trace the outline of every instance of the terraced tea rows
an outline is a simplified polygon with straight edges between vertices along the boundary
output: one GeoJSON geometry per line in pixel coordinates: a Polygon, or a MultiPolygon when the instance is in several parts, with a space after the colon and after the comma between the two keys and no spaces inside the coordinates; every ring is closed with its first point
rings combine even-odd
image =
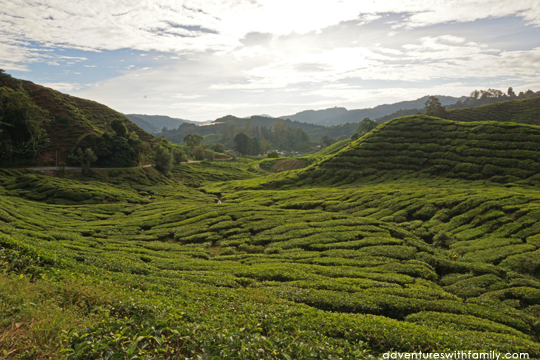
{"type": "MultiPolygon", "coordinates": [[[[389,349],[402,350],[483,349],[540,353],[538,320],[540,296],[537,213],[540,193],[492,184],[488,186],[462,181],[455,184],[404,181],[353,189],[310,189],[290,191],[245,191],[220,194],[222,203],[218,205],[216,196],[185,189],[143,205],[126,203],[70,206],[39,203],[15,197],[0,196],[1,246],[29,255],[34,264],[23,271],[39,280],[42,272],[47,280],[56,283],[67,271],[85,275],[89,281],[117,287],[110,306],[118,308],[118,300],[158,307],[151,315],[133,314],[125,331],[136,336],[148,321],[172,327],[183,336],[167,333],[171,342],[180,340],[189,331],[195,332],[189,349],[182,350],[184,355],[240,353],[243,345],[254,347],[245,353],[247,357],[301,357],[304,351],[321,358],[330,354],[344,358],[366,357],[365,348],[376,354],[389,349]],[[224,334],[205,344],[207,338],[217,333],[224,334]],[[298,340],[279,343],[291,335],[298,340]],[[42,266],[52,266],[54,277],[42,266]]],[[[118,322],[114,311],[109,311],[104,323],[94,325],[93,341],[109,344],[117,332],[110,325],[118,322]]],[[[90,335],[70,337],[67,345],[74,354],[90,342],[90,335]]],[[[90,356],[93,350],[87,347],[76,356],[90,356]]],[[[18,315],[8,311],[7,318],[18,315]]]]}
{"type": "Polygon", "coordinates": [[[494,182],[528,184],[537,184],[540,170],[540,127],[513,123],[479,122],[463,123],[422,116],[409,116],[385,123],[361,138],[353,142],[333,157],[324,161],[320,165],[298,173],[298,181],[292,181],[297,185],[321,184],[337,186],[353,183],[358,180],[379,182],[396,179],[439,176],[475,180],[488,179],[494,182]]]}
{"type": "Polygon", "coordinates": [[[85,359],[128,358],[149,359],[359,359],[376,357],[387,351],[482,351],[525,352],[540,358],[540,192],[537,188],[539,127],[491,122],[464,123],[419,116],[389,122],[349,145],[341,143],[328,153],[303,158],[310,167],[272,174],[256,169],[261,159],[179,165],[166,177],[149,168],[132,171],[111,170],[95,173],[91,179],[59,178],[18,169],[0,172],[0,311],[0,346],[16,359],[45,358],[85,359]]]}
{"type": "Polygon", "coordinates": [[[510,122],[536,125],[540,125],[540,98],[537,97],[529,99],[508,101],[481,106],[471,108],[452,110],[448,112],[448,119],[458,121],[491,121],[510,122]]]}

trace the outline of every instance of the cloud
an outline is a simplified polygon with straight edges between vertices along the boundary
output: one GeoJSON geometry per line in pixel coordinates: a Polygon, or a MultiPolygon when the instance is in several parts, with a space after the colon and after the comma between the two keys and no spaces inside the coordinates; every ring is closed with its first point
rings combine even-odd
{"type": "Polygon", "coordinates": [[[532,25],[540,27],[540,3],[536,0],[523,0],[511,2],[506,0],[478,0],[473,2],[468,0],[399,0],[377,1],[335,0],[323,1],[301,0],[261,0],[257,2],[240,0],[228,2],[217,0],[188,0],[181,2],[172,2],[168,0],[140,1],[121,0],[112,2],[105,0],[95,0],[91,2],[67,2],[59,0],[1,0],[0,26],[6,39],[34,41],[49,46],[57,46],[77,49],[112,50],[128,48],[144,51],[182,52],[201,51],[220,51],[229,50],[241,44],[248,46],[266,44],[273,34],[305,33],[319,30],[351,20],[358,20],[359,25],[374,21],[387,13],[405,13],[409,15],[393,27],[418,27],[447,22],[469,22],[474,20],[515,15],[521,16],[532,25]]]}
{"type": "Polygon", "coordinates": [[[203,95],[190,95],[180,94],[176,94],[172,96],[172,97],[176,99],[195,99],[200,98],[205,96],[203,95]]]}
{"type": "MultiPolygon", "coordinates": [[[[536,0],[509,1],[505,0],[332,0],[324,1],[302,0],[189,0],[181,1],[159,0],[77,1],[45,0],[0,0],[0,67],[10,70],[25,71],[32,69],[43,71],[35,63],[49,63],[51,72],[61,73],[61,66],[72,64],[72,71],[98,66],[91,61],[97,57],[75,52],[67,53],[67,49],[100,52],[99,61],[109,58],[116,65],[107,67],[100,62],[100,77],[96,79],[95,71],[86,79],[76,78],[81,83],[100,80],[100,84],[84,86],[72,83],[67,78],[48,76],[49,85],[64,91],[72,91],[130,113],[131,107],[170,111],[187,111],[199,119],[229,109],[258,109],[255,104],[286,104],[288,110],[301,103],[305,106],[331,104],[336,101],[366,103],[365,99],[411,96],[407,89],[425,88],[421,84],[449,83],[454,91],[464,91],[472,79],[487,83],[498,77],[530,84],[540,73],[540,42],[510,49],[511,40],[502,27],[489,36],[480,36],[473,22],[477,20],[511,17],[526,31],[540,24],[540,2],[536,0]],[[374,90],[376,81],[381,90],[374,90]],[[460,31],[469,26],[471,31],[460,31]]],[[[261,109],[255,113],[273,113],[270,109],[261,109]]]]}
{"type": "Polygon", "coordinates": [[[47,87],[55,89],[54,90],[66,92],[64,91],[72,91],[77,90],[83,88],[82,84],[74,83],[57,82],[55,83],[45,83],[39,84],[47,87]]]}

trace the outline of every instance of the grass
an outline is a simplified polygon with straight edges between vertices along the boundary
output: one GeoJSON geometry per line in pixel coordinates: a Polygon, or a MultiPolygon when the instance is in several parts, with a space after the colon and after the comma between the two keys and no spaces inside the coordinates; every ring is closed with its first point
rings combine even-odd
{"type": "MultiPolygon", "coordinates": [[[[309,167],[272,174],[254,169],[262,160],[254,159],[179,165],[166,177],[149,168],[97,173],[90,178],[57,178],[24,170],[3,170],[0,177],[0,357],[12,359],[360,359],[375,358],[388,351],[436,351],[473,350],[529,353],[531,358],[540,357],[540,225],[540,193],[531,174],[510,182],[498,182],[493,176],[476,179],[451,171],[430,174],[431,162],[416,169],[385,169],[382,164],[407,164],[402,157],[415,158],[405,151],[391,153],[389,145],[412,144],[425,145],[429,161],[441,158],[435,146],[445,146],[449,155],[455,146],[493,149],[483,166],[514,155],[514,165],[504,167],[504,172],[519,169],[520,163],[534,158],[536,126],[489,123],[456,123],[439,119],[415,117],[391,122],[356,141],[315,155],[309,167]],[[335,182],[336,168],[353,158],[367,163],[377,172],[351,181],[335,182]],[[62,197],[52,194],[41,200],[34,197],[43,186],[56,186],[56,192],[89,193],[94,201],[56,202],[62,197]],[[439,132],[447,129],[459,145],[444,145],[439,132]],[[497,136],[507,136],[504,155],[488,142],[497,142],[497,136]],[[384,158],[366,150],[375,144],[388,153],[384,158]],[[473,137],[488,130],[493,134],[485,144],[473,137]],[[524,154],[520,143],[530,147],[524,154]],[[522,142],[511,140],[520,134],[522,142]]],[[[467,163],[462,152],[452,169],[467,163]]]]}

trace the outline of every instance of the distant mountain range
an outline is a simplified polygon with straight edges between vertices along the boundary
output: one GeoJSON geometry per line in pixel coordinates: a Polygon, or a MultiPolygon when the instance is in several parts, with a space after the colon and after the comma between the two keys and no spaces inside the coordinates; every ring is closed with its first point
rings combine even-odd
{"type": "MultiPolygon", "coordinates": [[[[358,123],[365,118],[375,119],[389,115],[400,110],[419,109],[423,109],[429,96],[425,96],[416,100],[399,102],[392,104],[386,104],[377,106],[372,108],[349,110],[342,107],[337,107],[320,110],[308,110],[297,113],[293,115],[280,116],[280,118],[326,126],[337,125],[354,122],[358,123]]],[[[464,96],[459,98],[457,97],[436,95],[444,106],[450,105],[454,104],[460,100],[464,100],[468,97],[464,96]]]]}
{"type": "Polygon", "coordinates": [[[155,133],[160,133],[164,126],[170,129],[176,129],[184,123],[201,124],[208,123],[211,121],[203,122],[199,122],[177,118],[173,118],[168,116],[160,115],[129,114],[124,114],[129,120],[136,124],[144,130],[148,132],[155,133]]]}
{"type": "MultiPolygon", "coordinates": [[[[423,109],[429,96],[425,96],[416,100],[381,105],[371,108],[348,110],[342,107],[337,107],[320,110],[306,110],[292,115],[280,116],[279,119],[287,119],[300,122],[324,126],[342,125],[348,123],[357,123],[366,118],[375,119],[391,115],[401,110],[406,111],[408,110],[423,109]]],[[[124,114],[125,116],[144,130],[151,133],[160,133],[164,126],[171,130],[176,129],[184,123],[189,123],[198,125],[210,123],[212,121],[200,122],[160,115],[124,114]]],[[[440,102],[445,106],[454,104],[460,100],[464,101],[467,97],[438,96],[440,102]]],[[[274,118],[270,115],[262,114],[253,116],[253,117],[258,118],[262,117],[267,118],[274,118]]],[[[243,119],[251,118],[248,116],[243,119]]]]}

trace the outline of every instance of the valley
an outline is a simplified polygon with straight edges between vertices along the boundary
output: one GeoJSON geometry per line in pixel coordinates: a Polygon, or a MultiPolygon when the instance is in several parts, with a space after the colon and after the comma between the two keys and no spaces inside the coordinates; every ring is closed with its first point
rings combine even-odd
{"type": "Polygon", "coordinates": [[[532,358],[540,356],[539,330],[540,302],[540,193],[537,188],[537,126],[512,123],[469,123],[426,117],[412,117],[393,120],[357,140],[305,157],[300,168],[261,172],[254,167],[272,168],[261,159],[245,158],[223,162],[206,162],[176,165],[168,176],[150,168],[96,171],[89,177],[53,177],[28,170],[0,169],[0,241],[2,334],[0,344],[13,359],[43,358],[61,356],[67,359],[129,358],[162,359],[198,358],[375,358],[387,351],[483,350],[528,353],[532,358]],[[501,147],[497,136],[505,137],[505,151],[497,152],[501,147]],[[485,156],[472,159],[469,152],[487,152],[485,156]]]}

